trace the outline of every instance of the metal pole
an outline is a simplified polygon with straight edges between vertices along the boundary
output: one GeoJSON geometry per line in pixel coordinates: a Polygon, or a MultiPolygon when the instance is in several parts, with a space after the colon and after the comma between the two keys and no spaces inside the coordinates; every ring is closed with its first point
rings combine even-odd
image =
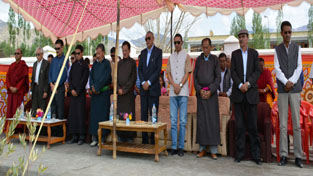
{"type": "Polygon", "coordinates": [[[173,11],[171,11],[171,22],[170,20],[171,26],[171,33],[170,31],[171,39],[170,45],[171,47],[171,52],[172,54],[173,43],[173,39],[172,28],[173,24],[172,26],[173,18],[173,11]]]}

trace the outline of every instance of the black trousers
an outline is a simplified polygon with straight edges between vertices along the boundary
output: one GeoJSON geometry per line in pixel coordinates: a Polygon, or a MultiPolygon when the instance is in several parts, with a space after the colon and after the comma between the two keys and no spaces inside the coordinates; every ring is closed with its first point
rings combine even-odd
{"type": "Polygon", "coordinates": [[[260,142],[257,127],[257,105],[255,104],[249,104],[246,97],[245,96],[242,103],[234,103],[235,116],[236,130],[236,159],[243,159],[245,152],[246,131],[248,132],[249,140],[250,138],[251,154],[253,159],[260,159],[260,142]]]}
{"type": "MultiPolygon", "coordinates": [[[[51,118],[55,117],[58,119],[64,119],[64,107],[65,91],[65,87],[64,83],[60,83],[60,85],[57,89],[57,91],[53,99],[51,106],[51,118]]],[[[53,128],[52,129],[52,134],[55,136],[63,136],[63,130],[62,126],[58,126],[53,128]]],[[[65,133],[64,135],[66,135],[65,133]]]]}
{"type": "Polygon", "coordinates": [[[61,84],[57,89],[57,91],[53,99],[51,106],[51,111],[52,117],[55,116],[56,116],[57,119],[64,119],[64,106],[65,92],[65,88],[64,83],[61,84]]]}
{"type": "MultiPolygon", "coordinates": [[[[140,98],[141,106],[141,120],[144,121],[148,121],[149,118],[148,117],[151,116],[152,116],[152,110],[153,104],[155,105],[157,110],[157,114],[158,114],[159,104],[159,96],[153,96],[145,95],[141,95],[141,100],[140,98]],[[148,112],[149,112],[149,116],[148,116],[148,112]]],[[[143,132],[142,135],[142,142],[143,144],[147,144],[149,143],[148,134],[149,133],[143,132]]],[[[153,144],[155,143],[154,137],[154,133],[151,133],[150,136],[150,143],[153,144]]]]}
{"type": "Polygon", "coordinates": [[[39,86],[36,84],[34,84],[32,92],[32,116],[35,117],[36,115],[36,110],[39,108],[43,110],[45,113],[47,102],[47,97],[45,100],[43,97],[43,93],[42,95],[40,91],[39,90],[39,86]]]}

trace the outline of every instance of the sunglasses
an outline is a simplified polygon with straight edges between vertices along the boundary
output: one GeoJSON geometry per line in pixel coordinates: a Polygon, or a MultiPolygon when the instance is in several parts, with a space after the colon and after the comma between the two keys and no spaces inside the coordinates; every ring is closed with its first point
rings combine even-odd
{"type": "Polygon", "coordinates": [[[73,60],[76,58],[72,57],[69,59],[73,60]]]}
{"type": "Polygon", "coordinates": [[[291,34],[293,32],[289,31],[285,31],[284,34],[291,34]]]}
{"type": "Polygon", "coordinates": [[[78,55],[82,54],[79,52],[74,53],[77,55],[78,55]]]}
{"type": "Polygon", "coordinates": [[[147,37],[146,36],[145,41],[150,40],[151,40],[151,37],[147,37]]]}
{"type": "Polygon", "coordinates": [[[62,48],[55,48],[55,50],[60,50],[62,48]]]}
{"type": "Polygon", "coordinates": [[[16,55],[20,55],[20,53],[13,53],[16,55]]]}
{"type": "Polygon", "coordinates": [[[174,45],[177,45],[175,44],[180,45],[181,41],[174,41],[174,45]]]}
{"type": "Polygon", "coordinates": [[[36,54],[36,56],[40,56],[42,54],[36,54]]]}
{"type": "Polygon", "coordinates": [[[114,56],[116,55],[111,55],[112,58],[116,57],[114,56]]]}

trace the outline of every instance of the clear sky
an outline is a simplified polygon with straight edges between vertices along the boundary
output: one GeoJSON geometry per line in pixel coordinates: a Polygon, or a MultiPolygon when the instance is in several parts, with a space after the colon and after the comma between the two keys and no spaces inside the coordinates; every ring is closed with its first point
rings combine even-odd
{"type": "MultiPolygon", "coordinates": [[[[201,15],[197,21],[193,26],[189,32],[187,36],[200,36],[209,35],[210,30],[213,30],[214,35],[218,35],[229,34],[232,19],[235,15],[235,12],[230,15],[226,16],[219,14],[214,15],[216,16],[212,16],[206,17],[205,15],[201,15]]],[[[284,6],[283,9],[284,16],[283,20],[289,20],[293,26],[293,28],[297,28],[308,24],[308,11],[311,5],[304,1],[300,6],[296,7],[288,6],[284,6]]],[[[132,28],[128,29],[122,29],[120,35],[121,39],[130,39],[130,36],[127,34],[132,34],[131,39],[139,38],[143,36],[145,32],[142,26],[136,23],[132,28]]],[[[261,14],[263,21],[263,25],[267,27],[269,23],[271,29],[276,29],[276,24],[275,20],[277,15],[277,11],[268,9],[261,14]],[[263,17],[268,15],[268,18],[263,17]]],[[[5,3],[1,0],[0,3],[1,10],[0,11],[0,20],[7,22],[8,18],[9,4],[5,3]]],[[[246,23],[248,30],[251,30],[252,24],[253,11],[249,10],[245,15],[246,23]]],[[[189,17],[188,20],[192,19],[194,17],[189,17]]],[[[114,37],[114,34],[110,34],[110,36],[114,37]]]]}

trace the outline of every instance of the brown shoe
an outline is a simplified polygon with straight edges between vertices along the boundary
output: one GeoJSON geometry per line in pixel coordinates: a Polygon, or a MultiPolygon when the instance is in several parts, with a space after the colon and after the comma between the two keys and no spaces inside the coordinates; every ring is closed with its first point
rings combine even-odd
{"type": "Polygon", "coordinates": [[[206,156],[206,151],[205,150],[201,151],[201,152],[197,154],[197,158],[201,158],[205,156],[206,156]]]}
{"type": "Polygon", "coordinates": [[[217,155],[215,154],[211,154],[211,156],[213,160],[217,160],[217,155]]]}

